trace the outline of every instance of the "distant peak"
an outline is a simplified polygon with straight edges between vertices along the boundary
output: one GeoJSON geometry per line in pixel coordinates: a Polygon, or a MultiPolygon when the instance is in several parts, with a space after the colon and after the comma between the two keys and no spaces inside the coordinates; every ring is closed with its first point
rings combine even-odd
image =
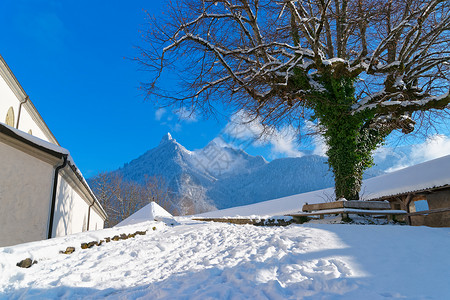
{"type": "Polygon", "coordinates": [[[168,141],[175,141],[172,137],[170,133],[168,132],[167,134],[162,137],[160,144],[161,144],[168,141]]]}
{"type": "Polygon", "coordinates": [[[213,139],[212,141],[211,141],[207,144],[205,148],[213,147],[217,147],[218,146],[213,139]]]}
{"type": "Polygon", "coordinates": [[[233,148],[230,144],[226,143],[222,138],[218,137],[215,138],[209,142],[205,148],[211,147],[211,146],[215,147],[224,148],[233,148]]]}

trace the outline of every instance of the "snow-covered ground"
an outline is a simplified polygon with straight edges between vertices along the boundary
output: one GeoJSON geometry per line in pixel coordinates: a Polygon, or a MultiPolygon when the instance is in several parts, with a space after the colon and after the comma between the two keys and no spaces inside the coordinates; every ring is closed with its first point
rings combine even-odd
{"type": "MultiPolygon", "coordinates": [[[[390,196],[410,192],[423,190],[429,188],[445,186],[450,184],[450,155],[443,157],[383,175],[364,180],[361,190],[361,196],[362,200],[370,200],[385,196],[390,196]]],[[[282,215],[301,211],[302,207],[307,203],[311,204],[329,201],[335,198],[333,188],[328,188],[281,198],[248,205],[208,212],[195,215],[198,217],[215,218],[232,217],[248,217],[255,218],[255,215],[265,218],[275,215],[282,215]]]]}
{"type": "MultiPolygon", "coordinates": [[[[187,217],[170,218],[169,214],[149,205],[119,227],[8,247],[0,248],[0,299],[97,299],[101,298],[122,299],[357,299],[450,299],[450,228],[435,228],[392,225],[366,225],[322,224],[324,220],[284,227],[263,227],[194,221],[187,217]],[[137,231],[147,231],[147,235],[140,235],[124,240],[106,242],[88,249],[81,249],[81,243],[96,241],[137,231]],[[36,264],[27,269],[16,267],[17,263],[26,258],[37,260],[36,264]],[[165,222],[142,221],[159,213],[165,222]],[[68,247],[76,247],[73,254],[60,254],[68,247]]],[[[365,196],[400,193],[449,183],[450,156],[366,181],[364,185],[365,196]]],[[[210,217],[252,216],[262,218],[300,210],[304,203],[322,202],[333,194],[329,189],[203,214],[210,217]]]]}
{"type": "Polygon", "coordinates": [[[185,218],[179,218],[180,225],[170,226],[160,222],[149,221],[137,224],[25,244],[0,249],[0,299],[98,299],[106,297],[113,299],[385,299],[395,298],[416,299],[448,299],[450,292],[450,229],[386,225],[382,226],[368,225],[316,224],[292,225],[285,227],[260,227],[249,225],[198,222],[185,218]],[[147,234],[124,240],[114,241],[82,250],[79,243],[102,239],[122,233],[131,233],[140,230],[148,230],[147,234]],[[39,262],[27,269],[17,267],[16,263],[28,257],[39,262]],[[65,250],[69,245],[77,248],[73,254],[60,254],[59,250],[65,250]]]}

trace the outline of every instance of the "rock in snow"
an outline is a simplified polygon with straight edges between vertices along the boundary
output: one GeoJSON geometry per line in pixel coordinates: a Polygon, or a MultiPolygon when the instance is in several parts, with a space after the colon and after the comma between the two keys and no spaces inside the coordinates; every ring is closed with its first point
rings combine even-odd
{"type": "MultiPolygon", "coordinates": [[[[171,215],[155,204],[150,204],[130,218],[130,225],[95,231],[91,231],[42,241],[0,248],[0,299],[192,299],[418,299],[447,299],[450,294],[449,271],[450,228],[438,228],[385,225],[304,224],[281,227],[256,226],[194,221],[186,217],[175,217],[178,226],[167,226],[171,215]],[[79,245],[70,256],[59,254],[60,249],[89,240],[99,241],[112,236],[125,236],[135,232],[147,233],[130,239],[119,239],[114,243],[103,243],[97,247],[82,250],[79,245]],[[19,268],[16,263],[26,257],[39,263],[28,269],[19,268]],[[150,221],[151,217],[165,222],[150,221]]],[[[299,210],[300,200],[313,199],[314,192],[303,194],[232,209],[236,215],[272,215],[299,210]]],[[[414,167],[416,176],[407,171],[400,171],[371,180],[372,187],[383,187],[389,192],[394,192],[382,181],[393,182],[399,174],[410,184],[423,174],[430,177],[420,180],[430,186],[443,183],[434,180],[427,168],[442,166],[446,171],[434,172],[447,181],[449,156],[414,167]]]]}
{"type": "Polygon", "coordinates": [[[0,299],[252,299],[447,299],[450,294],[449,275],[450,257],[447,252],[450,247],[450,229],[385,225],[340,225],[308,224],[283,227],[267,227],[218,223],[196,222],[187,218],[177,218],[181,225],[172,227],[159,222],[149,221],[137,224],[90,232],[9,247],[0,248],[0,299]],[[97,239],[101,241],[104,237],[131,233],[138,230],[147,231],[147,234],[83,250],[78,247],[70,256],[57,253],[68,245],[80,245],[81,241],[97,239]],[[25,257],[29,257],[40,262],[28,269],[17,268],[16,263],[25,257]]]}

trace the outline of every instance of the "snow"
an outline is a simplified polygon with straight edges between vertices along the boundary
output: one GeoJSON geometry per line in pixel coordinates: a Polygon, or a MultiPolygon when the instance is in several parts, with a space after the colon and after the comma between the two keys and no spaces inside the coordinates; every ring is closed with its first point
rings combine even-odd
{"type": "MultiPolygon", "coordinates": [[[[450,155],[443,157],[383,175],[364,180],[361,190],[361,196],[362,200],[372,200],[387,196],[391,196],[411,192],[423,190],[430,188],[450,185],[450,155]]],[[[275,215],[282,215],[301,211],[302,207],[307,203],[311,204],[323,202],[334,198],[334,192],[332,188],[319,190],[290,196],[248,205],[204,213],[195,216],[209,218],[232,217],[239,217],[259,215],[265,218],[275,215]]]]}
{"type": "Polygon", "coordinates": [[[403,169],[383,175],[365,180],[362,188],[363,198],[367,200],[379,198],[385,196],[395,195],[414,191],[418,191],[430,188],[450,185],[450,155],[449,155],[403,169]]]}
{"type": "MultiPolygon", "coordinates": [[[[120,299],[376,299],[396,298],[417,299],[445,299],[449,296],[450,260],[450,228],[415,227],[394,225],[367,225],[321,224],[323,220],[305,224],[282,227],[257,226],[195,221],[187,217],[172,217],[156,204],[149,204],[118,227],[88,232],[36,242],[0,248],[0,299],[97,299],[101,298],[120,299]],[[128,234],[145,230],[147,235],[139,235],[125,240],[113,241],[82,250],[81,243],[96,241],[122,234],[128,234]],[[36,264],[27,269],[19,268],[15,264],[26,258],[37,260],[36,264]],[[68,247],[76,247],[73,254],[59,254],[68,247]]],[[[365,197],[370,197],[449,184],[450,156],[448,156],[365,181],[365,197]]],[[[331,188],[249,205],[203,214],[203,216],[250,216],[260,218],[298,211],[303,204],[322,202],[333,196],[331,188]]]]}
{"type": "MultiPolygon", "coordinates": [[[[244,205],[326,188],[333,186],[334,181],[326,163],[326,157],[306,154],[301,157],[279,158],[268,162],[261,156],[251,156],[243,150],[234,148],[230,144],[238,144],[243,148],[248,147],[252,141],[252,136],[258,128],[245,125],[239,126],[230,121],[225,131],[203,148],[192,151],[187,149],[173,138],[169,141],[165,135],[159,145],[115,171],[122,174],[125,179],[142,183],[146,176],[155,176],[164,180],[175,197],[171,203],[173,211],[178,210],[181,215],[192,214],[244,205]],[[186,199],[195,199],[193,210],[191,204],[186,199]]],[[[290,128],[286,128],[274,135],[271,141],[273,152],[291,152],[291,156],[304,154],[294,149],[295,143],[290,141],[290,128]]],[[[390,168],[398,163],[398,158],[386,164],[382,168],[376,167],[366,170],[364,179],[382,174],[384,169],[390,168]]]]}
{"type": "MultiPolygon", "coordinates": [[[[399,105],[404,107],[411,106],[422,106],[427,104],[430,102],[436,102],[440,101],[445,98],[449,97],[449,92],[438,96],[432,96],[425,98],[421,100],[409,101],[404,100],[400,101],[384,101],[377,103],[371,103],[374,99],[379,98],[387,93],[384,89],[381,91],[365,97],[359,102],[353,105],[352,108],[354,111],[353,113],[361,111],[367,109],[373,109],[379,105],[384,106],[392,106],[399,105]]],[[[401,77],[398,77],[394,86],[400,86],[405,85],[401,77]]]]}
{"type": "Polygon", "coordinates": [[[239,173],[248,166],[250,158],[253,158],[243,151],[236,150],[227,146],[219,146],[214,140],[202,149],[192,152],[191,160],[189,162],[193,168],[198,168],[204,172],[209,174],[215,178],[214,180],[221,176],[239,173]]]}
{"type": "Polygon", "coordinates": [[[327,195],[332,195],[333,190],[331,188],[305,193],[295,195],[276,199],[257,203],[248,205],[213,211],[200,214],[197,214],[196,217],[214,218],[229,217],[241,217],[248,216],[249,218],[253,218],[258,215],[262,218],[268,218],[274,215],[283,215],[300,211],[303,205],[307,203],[311,204],[324,202],[327,195]]]}
{"type": "Polygon", "coordinates": [[[356,112],[362,111],[362,110],[366,109],[370,109],[376,107],[376,104],[372,103],[368,103],[371,101],[375,98],[378,98],[385,94],[386,92],[383,88],[382,90],[371,95],[369,95],[365,97],[359,102],[353,105],[352,104],[352,109],[356,112]]]}
{"type": "Polygon", "coordinates": [[[152,201],[129,217],[124,220],[115,226],[121,227],[119,226],[125,226],[147,221],[153,221],[162,218],[172,218],[173,216],[163,208],[155,202],[152,201]]]}
{"type": "MultiPolygon", "coordinates": [[[[195,221],[187,217],[173,217],[158,205],[151,203],[114,228],[86,232],[47,240],[0,248],[0,299],[203,299],[384,299],[389,298],[424,299],[445,299],[449,296],[450,260],[450,228],[437,228],[384,225],[365,225],[321,224],[324,220],[283,227],[271,227],[195,221]],[[125,240],[113,241],[82,250],[81,243],[103,240],[107,237],[138,232],[145,231],[147,235],[139,235],[125,240]],[[19,268],[15,264],[26,258],[37,260],[36,264],[27,269],[19,268]],[[68,247],[76,247],[73,254],[60,254],[68,247]]],[[[450,184],[450,155],[441,158],[364,181],[363,198],[368,199],[450,184]]],[[[323,202],[334,197],[332,189],[326,189],[199,215],[206,217],[248,217],[261,219],[299,211],[304,204],[323,202]]]]}
{"type": "Polygon", "coordinates": [[[149,221],[137,224],[9,247],[0,249],[0,299],[97,299],[106,297],[112,299],[299,299],[303,298],[324,299],[376,299],[397,298],[420,299],[445,299],[450,292],[448,283],[450,259],[448,254],[450,229],[405,226],[341,225],[312,224],[308,225],[292,225],[285,227],[263,227],[218,223],[196,222],[183,217],[178,226],[167,226],[160,222],[149,221]],[[122,233],[130,233],[139,230],[147,230],[147,234],[124,240],[107,243],[88,249],[80,249],[80,243],[101,239],[122,233]],[[28,269],[18,268],[15,263],[29,257],[39,262],[28,269]],[[75,253],[68,255],[58,253],[70,246],[75,246],[75,253]]]}
{"type": "Polygon", "coordinates": [[[331,65],[337,63],[347,63],[347,61],[341,58],[334,58],[330,59],[326,59],[322,60],[322,63],[325,65],[331,65]]]}
{"type": "Polygon", "coordinates": [[[173,139],[171,135],[169,131],[166,135],[164,135],[160,142],[160,144],[162,143],[166,143],[165,142],[173,140],[173,139]]]}
{"type": "Polygon", "coordinates": [[[317,215],[318,213],[323,214],[336,214],[340,213],[357,214],[381,214],[379,215],[388,214],[404,214],[408,213],[404,210],[371,210],[363,209],[343,208],[340,208],[336,209],[332,209],[322,210],[315,212],[303,212],[299,214],[304,215],[317,215]]]}
{"type": "Polygon", "coordinates": [[[405,102],[399,101],[384,101],[386,102],[382,102],[381,105],[385,106],[400,105],[405,102]]]}
{"type": "Polygon", "coordinates": [[[12,132],[16,135],[36,145],[37,146],[42,147],[60,154],[67,155],[67,159],[68,163],[72,168],[71,168],[78,176],[80,180],[87,189],[98,205],[99,209],[103,211],[106,214],[104,210],[99,203],[86,180],[85,179],[82,173],[76,165],[69,151],[61,146],[57,145],[51,143],[29,134],[0,122],[0,126],[4,127],[12,132]]]}
{"type": "Polygon", "coordinates": [[[15,135],[19,136],[24,139],[27,140],[36,145],[61,154],[69,155],[69,151],[66,149],[59,146],[46,141],[34,136],[17,129],[0,122],[0,126],[4,127],[10,131],[12,131],[15,135]]]}

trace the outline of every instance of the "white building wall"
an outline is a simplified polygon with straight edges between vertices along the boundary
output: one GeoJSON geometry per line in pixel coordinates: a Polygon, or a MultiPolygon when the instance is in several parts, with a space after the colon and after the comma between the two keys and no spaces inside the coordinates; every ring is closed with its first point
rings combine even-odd
{"type": "MultiPolygon", "coordinates": [[[[31,116],[31,115],[26,106],[24,104],[21,109],[20,120],[18,129],[24,132],[29,133],[30,129],[32,131],[32,135],[37,137],[48,142],[52,143],[52,142],[44,133],[31,116]]],[[[16,123],[17,125],[17,120],[16,123]]]]}
{"type": "Polygon", "coordinates": [[[14,77],[8,70],[6,66],[0,61],[0,122],[5,123],[7,114],[10,108],[12,108],[14,113],[14,124],[11,126],[18,129],[27,133],[31,130],[33,136],[35,136],[52,143],[57,144],[56,140],[52,135],[29,99],[26,101],[27,96],[14,77]]]}
{"type": "Polygon", "coordinates": [[[104,228],[104,222],[102,218],[96,211],[94,208],[94,207],[91,208],[90,219],[89,230],[99,230],[104,228]]]}
{"type": "MultiPolygon", "coordinates": [[[[54,171],[54,165],[57,161],[56,157],[42,159],[40,155],[34,156],[36,149],[23,151],[22,147],[14,148],[7,145],[16,145],[10,141],[6,144],[0,138],[0,246],[10,245],[47,238],[47,231],[50,213],[54,171]]],[[[13,123],[8,125],[46,141],[54,144],[58,143],[30,100],[24,101],[28,97],[0,55],[0,122],[5,124],[8,112],[11,107],[14,115],[13,123]]],[[[89,203],[92,197],[87,194],[84,187],[80,188],[81,183],[74,174],[70,175],[63,172],[64,176],[59,175],[55,212],[53,226],[53,236],[60,236],[87,230],[89,203]]],[[[99,229],[103,228],[104,221],[92,206],[90,214],[90,229],[99,229]]]]}
{"type": "Polygon", "coordinates": [[[55,209],[54,223],[53,228],[53,237],[68,235],[69,234],[81,232],[87,230],[88,212],[89,205],[74,189],[66,179],[60,174],[58,179],[57,198],[55,209]]]}
{"type": "Polygon", "coordinates": [[[14,117],[14,124],[18,123],[17,122],[18,113],[20,102],[2,76],[0,76],[0,122],[5,123],[7,113],[10,107],[13,107],[15,119],[14,117]]]}
{"type": "Polygon", "coordinates": [[[0,218],[1,222],[0,231],[0,246],[5,246],[44,239],[47,237],[47,234],[53,177],[53,166],[17,149],[5,144],[0,139],[0,218]]]}

